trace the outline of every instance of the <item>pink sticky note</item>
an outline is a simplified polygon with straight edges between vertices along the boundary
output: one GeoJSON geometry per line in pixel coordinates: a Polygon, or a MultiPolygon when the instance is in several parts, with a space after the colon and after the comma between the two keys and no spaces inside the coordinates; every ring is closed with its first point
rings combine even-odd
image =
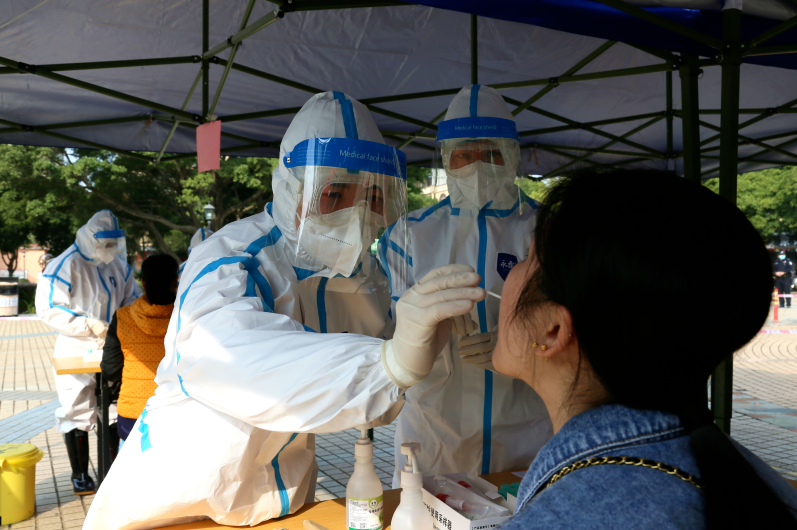
{"type": "Polygon", "coordinates": [[[196,130],[196,141],[197,147],[198,169],[198,173],[220,169],[220,143],[221,121],[215,121],[200,125],[196,130]]]}

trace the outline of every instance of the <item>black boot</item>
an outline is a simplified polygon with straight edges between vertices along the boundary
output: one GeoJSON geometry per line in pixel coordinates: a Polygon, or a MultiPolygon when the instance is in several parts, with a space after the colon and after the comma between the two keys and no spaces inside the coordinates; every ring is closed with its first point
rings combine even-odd
{"type": "Polygon", "coordinates": [[[94,482],[88,473],[89,457],[89,438],[87,432],[76,429],[64,435],[65,442],[72,470],[72,482],[75,495],[86,495],[96,493],[96,487],[94,482]]]}
{"type": "Polygon", "coordinates": [[[110,444],[111,464],[113,463],[118,455],[119,448],[120,444],[120,439],[116,425],[112,424],[109,429],[110,439],[110,444]]]}

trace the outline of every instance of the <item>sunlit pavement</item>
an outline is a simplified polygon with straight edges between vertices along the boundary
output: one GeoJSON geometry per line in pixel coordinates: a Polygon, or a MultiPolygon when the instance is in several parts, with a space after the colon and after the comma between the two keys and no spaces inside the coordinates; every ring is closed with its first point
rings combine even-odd
{"type": "MultiPolygon", "coordinates": [[[[62,436],[55,431],[53,409],[58,405],[50,359],[56,335],[39,320],[0,320],[0,444],[21,441],[32,443],[44,451],[45,455],[36,468],[36,489],[37,511],[33,518],[11,525],[0,526],[0,530],[63,530],[81,527],[94,496],[75,497],[72,493],[70,481],[71,472],[62,436]]],[[[797,333],[791,334],[761,334],[736,356],[734,362],[734,412],[732,422],[732,436],[788,478],[797,479],[797,351],[797,333]]],[[[346,482],[353,469],[353,445],[358,435],[356,430],[316,436],[319,473],[316,501],[344,496],[346,482]]],[[[385,488],[390,488],[394,463],[393,441],[395,425],[375,429],[375,468],[385,488]]],[[[797,302],[794,309],[779,309],[779,323],[767,322],[765,330],[797,330],[797,302]]],[[[91,473],[95,478],[96,440],[91,432],[91,473]]]]}

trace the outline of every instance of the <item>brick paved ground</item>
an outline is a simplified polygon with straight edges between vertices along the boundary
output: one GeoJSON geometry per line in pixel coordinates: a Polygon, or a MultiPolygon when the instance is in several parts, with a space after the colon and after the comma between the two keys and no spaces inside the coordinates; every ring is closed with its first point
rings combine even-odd
{"type": "MultiPolygon", "coordinates": [[[[39,320],[0,320],[0,444],[15,441],[30,441],[46,453],[37,467],[36,497],[37,513],[33,518],[13,525],[0,526],[0,530],[64,530],[81,527],[93,496],[74,497],[71,490],[70,469],[62,436],[54,428],[53,410],[57,403],[50,358],[56,336],[39,320]]],[[[762,334],[736,356],[734,364],[734,412],[732,422],[732,436],[786,476],[797,480],[797,339],[797,335],[766,335],[762,334]]],[[[317,454],[319,473],[316,500],[325,500],[345,495],[345,484],[353,469],[353,445],[358,435],[355,430],[317,436],[317,454]]],[[[376,428],[375,466],[385,488],[390,488],[394,461],[393,442],[395,426],[376,428]]],[[[767,322],[768,329],[797,329],[797,302],[794,309],[780,310],[779,323],[767,322]]],[[[96,439],[91,432],[91,475],[96,476],[93,464],[96,460],[96,439]]]]}

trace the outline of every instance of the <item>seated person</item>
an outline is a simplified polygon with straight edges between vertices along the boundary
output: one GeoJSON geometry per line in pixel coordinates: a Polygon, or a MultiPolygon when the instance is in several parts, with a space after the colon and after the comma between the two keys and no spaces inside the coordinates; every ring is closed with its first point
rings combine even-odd
{"type": "Polygon", "coordinates": [[[590,171],[567,178],[549,192],[539,212],[529,258],[512,269],[504,287],[493,364],[500,373],[526,381],[543,400],[553,421],[554,436],[540,451],[521,483],[515,515],[501,529],[608,529],[797,528],[797,492],[778,473],[720,430],[706,406],[708,378],[717,367],[755,337],[768,315],[772,287],[771,264],[762,238],[738,208],[704,187],[671,174],[640,170],[601,172],[590,171]],[[736,287],[711,293],[719,299],[709,312],[705,308],[706,279],[700,263],[723,262],[712,281],[736,287]],[[656,303],[641,311],[633,305],[641,293],[655,292],[656,303]]]}
{"type": "Polygon", "coordinates": [[[165,254],[149,256],[141,265],[141,279],[145,293],[132,304],[119,309],[113,316],[107,333],[101,366],[103,376],[110,382],[121,382],[117,409],[118,413],[117,430],[123,444],[149,399],[155,393],[156,385],[154,380],[158,365],[165,355],[164,340],[176,297],[178,264],[174,258],[165,254]]]}

